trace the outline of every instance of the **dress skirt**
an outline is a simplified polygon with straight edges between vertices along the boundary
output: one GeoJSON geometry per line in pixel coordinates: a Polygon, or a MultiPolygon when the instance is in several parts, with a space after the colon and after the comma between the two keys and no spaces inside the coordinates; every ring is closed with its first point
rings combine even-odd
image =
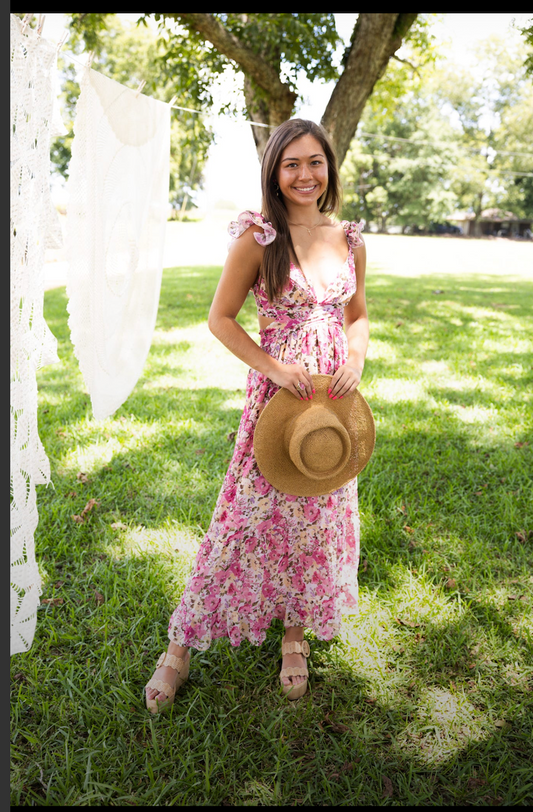
{"type": "MultiPolygon", "coordinates": [[[[299,497],[285,494],[272,487],[259,472],[253,450],[254,430],[262,410],[279,387],[259,372],[250,369],[247,379],[245,404],[236,439],[234,452],[222,485],[208,530],[201,544],[180,602],[170,618],[169,639],[179,645],[206,651],[213,639],[228,637],[231,644],[237,647],[245,638],[255,645],[262,644],[274,617],[284,622],[284,626],[303,626],[313,631],[317,638],[329,641],[338,633],[343,615],[358,613],[359,522],[356,478],[332,493],[310,497],[299,497]]],[[[279,320],[260,332],[262,349],[284,363],[302,363],[310,373],[331,374],[347,359],[347,341],[342,326],[342,306],[334,302],[327,306],[317,304],[299,311],[299,318],[279,320]]]]}

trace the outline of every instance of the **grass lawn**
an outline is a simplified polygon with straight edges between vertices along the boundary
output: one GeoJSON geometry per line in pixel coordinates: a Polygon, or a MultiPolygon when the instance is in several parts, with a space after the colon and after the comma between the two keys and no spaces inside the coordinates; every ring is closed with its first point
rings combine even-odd
{"type": "MultiPolygon", "coordinates": [[[[220,271],[218,267],[166,269],[156,330],[142,379],[112,419],[96,423],[69,339],[64,287],[46,292],[45,315],[58,340],[61,363],[41,369],[38,376],[40,435],[51,462],[53,486],[39,488],[36,552],[44,583],[32,650],[11,657],[11,801],[13,805],[95,806],[292,805],[531,805],[533,801],[533,520],[532,485],[533,281],[517,268],[512,276],[450,272],[400,276],[369,265],[367,297],[371,322],[371,342],[361,389],[374,411],[377,433],[375,454],[359,479],[361,520],[360,615],[344,619],[340,636],[331,642],[316,641],[310,633],[310,691],[291,704],[279,692],[281,624],[273,625],[262,648],[219,641],[206,652],[193,651],[190,678],[169,714],[154,718],[144,709],[143,688],[166,641],[167,620],[179,599],[222,482],[243,404],[246,369],[208,333],[206,315],[220,271]]],[[[239,318],[257,339],[254,305],[250,297],[239,318]]]]}

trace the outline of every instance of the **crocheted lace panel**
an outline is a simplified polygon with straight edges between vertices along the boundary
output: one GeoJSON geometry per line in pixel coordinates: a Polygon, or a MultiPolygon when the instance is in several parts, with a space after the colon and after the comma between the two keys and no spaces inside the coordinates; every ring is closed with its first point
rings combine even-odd
{"type": "Polygon", "coordinates": [[[168,202],[170,138],[170,105],[135,92],[87,67],[81,80],[81,92],[77,103],[68,188],[67,223],[67,246],[69,262],[67,281],[69,324],[75,354],[92,402],[94,418],[103,419],[113,414],[126,400],[140,376],[151,344],[158,306],[162,273],[162,262],[168,202]]]}
{"type": "Polygon", "coordinates": [[[35,558],[34,533],[38,523],[36,485],[50,482],[49,461],[38,434],[36,371],[44,365],[58,361],[56,350],[57,342],[46,324],[43,313],[45,249],[49,233],[58,235],[58,220],[50,198],[50,138],[59,132],[54,104],[57,47],[29,29],[23,35],[20,18],[10,15],[10,275],[10,477],[11,503],[10,512],[11,654],[29,650],[33,641],[36,624],[36,612],[41,592],[41,579],[35,558]]]}

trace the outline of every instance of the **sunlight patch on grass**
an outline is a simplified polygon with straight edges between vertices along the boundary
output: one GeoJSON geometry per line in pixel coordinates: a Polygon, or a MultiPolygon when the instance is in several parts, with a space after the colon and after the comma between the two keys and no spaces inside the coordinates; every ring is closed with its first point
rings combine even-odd
{"type": "Polygon", "coordinates": [[[448,691],[438,687],[428,687],[419,693],[415,717],[397,737],[397,744],[400,748],[416,752],[417,757],[423,764],[437,766],[451,760],[472,743],[482,741],[485,737],[491,721],[485,715],[479,712],[464,694],[455,695],[448,691]]]}
{"type": "Polygon", "coordinates": [[[391,342],[385,341],[372,337],[370,341],[367,356],[367,360],[374,360],[383,359],[390,362],[391,361],[397,360],[398,355],[397,350],[391,342]]]}
{"type": "Polygon", "coordinates": [[[138,526],[128,529],[119,530],[120,536],[120,542],[112,546],[108,545],[107,549],[113,552],[114,557],[118,559],[124,557],[137,556],[147,552],[155,552],[159,555],[164,555],[174,559],[176,552],[190,556],[191,561],[199,548],[200,540],[189,528],[180,527],[177,522],[171,521],[167,525],[154,529],[138,526]]]}
{"type": "Polygon", "coordinates": [[[185,328],[176,328],[166,332],[156,331],[155,340],[143,376],[142,387],[146,390],[162,389],[169,386],[169,379],[174,378],[174,386],[177,380],[189,389],[214,388],[225,390],[244,389],[248,368],[216,339],[205,322],[185,328]],[[161,349],[174,347],[174,351],[166,352],[161,358],[161,349]]]}
{"type": "Polygon", "coordinates": [[[143,390],[150,391],[156,391],[167,390],[176,388],[176,370],[175,372],[163,374],[156,376],[152,376],[143,383],[143,390]]]}
{"type": "Polygon", "coordinates": [[[512,352],[517,354],[529,356],[533,348],[533,344],[530,340],[522,339],[515,335],[505,337],[500,340],[488,337],[484,339],[482,346],[483,350],[491,353],[493,358],[498,359],[498,354],[512,352]]]}
{"type": "Polygon", "coordinates": [[[450,374],[449,367],[447,363],[441,360],[432,360],[420,362],[418,366],[421,373],[433,379],[432,382],[438,381],[440,379],[446,379],[446,385],[448,385],[448,377],[450,374]]]}
{"type": "Polygon", "coordinates": [[[105,435],[102,439],[94,437],[95,424],[92,420],[72,425],[71,430],[78,441],[60,457],[61,465],[64,471],[75,470],[90,473],[95,472],[104,465],[108,465],[116,455],[139,448],[152,441],[160,433],[160,427],[158,423],[141,423],[135,420],[134,431],[124,431],[124,424],[119,423],[118,436],[112,436],[111,432],[116,431],[118,425],[110,419],[109,425],[105,426],[101,423],[96,423],[96,430],[103,431],[105,435]]]}
{"type": "Polygon", "coordinates": [[[378,398],[391,404],[410,401],[418,404],[422,401],[426,401],[428,397],[423,385],[420,381],[410,381],[400,378],[381,378],[373,380],[369,386],[369,393],[378,398]]]}
{"type": "MultiPolygon", "coordinates": [[[[412,622],[416,620],[427,620],[436,617],[443,621],[448,620],[455,614],[454,610],[447,597],[435,584],[424,578],[416,577],[410,570],[404,570],[402,578],[394,589],[390,591],[387,603],[402,619],[412,622]]],[[[400,567],[395,567],[396,573],[400,571],[400,567]]]]}
{"type": "Polygon", "coordinates": [[[242,395],[231,397],[227,399],[222,403],[220,408],[227,411],[236,410],[242,410],[244,406],[245,400],[245,395],[243,391],[242,395]]]}
{"type": "Polygon", "coordinates": [[[454,413],[456,417],[464,423],[469,424],[481,423],[492,426],[498,417],[498,413],[496,409],[479,406],[464,406],[460,405],[452,406],[450,405],[447,410],[454,413]]]}

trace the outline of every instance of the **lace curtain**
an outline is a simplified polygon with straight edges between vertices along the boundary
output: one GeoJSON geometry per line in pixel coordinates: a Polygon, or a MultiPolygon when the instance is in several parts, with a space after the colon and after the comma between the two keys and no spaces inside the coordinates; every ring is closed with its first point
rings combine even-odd
{"type": "MultiPolygon", "coordinates": [[[[159,300],[169,187],[170,105],[145,97],[88,68],[84,70],[75,124],[70,167],[67,227],[69,258],[67,289],[71,337],[97,420],[111,415],[125,401],[140,376],[151,344],[159,300]]],[[[21,20],[10,14],[11,53],[10,115],[11,269],[10,300],[11,339],[10,350],[11,562],[11,654],[28,650],[32,645],[42,584],[35,556],[34,534],[38,523],[36,485],[50,482],[50,464],[38,434],[36,370],[57,360],[56,342],[43,316],[45,247],[56,246],[60,229],[50,194],[50,136],[64,132],[56,106],[57,48],[30,29],[23,33],[21,20]]]]}
{"type": "Polygon", "coordinates": [[[10,548],[11,557],[10,580],[11,654],[28,650],[32,645],[36,623],[36,613],[41,591],[41,580],[35,557],[34,533],[38,523],[36,485],[50,482],[49,461],[38,434],[36,371],[44,365],[58,361],[55,339],[48,328],[43,315],[46,234],[57,233],[57,217],[50,201],[50,137],[58,131],[54,109],[54,91],[56,71],[56,47],[30,29],[23,35],[20,20],[11,14],[10,141],[10,458],[11,469],[10,548]]]}

